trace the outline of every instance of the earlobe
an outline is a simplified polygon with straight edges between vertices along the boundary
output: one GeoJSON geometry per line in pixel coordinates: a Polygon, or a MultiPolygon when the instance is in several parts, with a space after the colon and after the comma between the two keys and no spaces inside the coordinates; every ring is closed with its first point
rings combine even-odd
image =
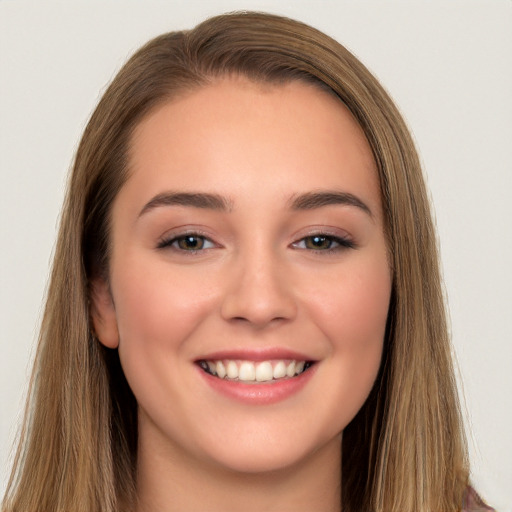
{"type": "Polygon", "coordinates": [[[96,336],[102,344],[108,348],[114,349],[118,347],[119,343],[119,333],[117,324],[117,320],[115,308],[109,286],[104,279],[98,278],[92,281],[90,289],[91,296],[90,307],[90,314],[96,336]]]}

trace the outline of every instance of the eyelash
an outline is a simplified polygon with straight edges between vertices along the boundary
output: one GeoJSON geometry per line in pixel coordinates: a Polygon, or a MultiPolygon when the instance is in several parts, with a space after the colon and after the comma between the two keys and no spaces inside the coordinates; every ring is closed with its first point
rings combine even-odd
{"type": "MultiPolygon", "coordinates": [[[[308,250],[317,253],[332,253],[348,249],[352,249],[356,247],[355,243],[348,238],[322,233],[314,233],[304,237],[291,244],[292,247],[299,250],[308,250]],[[315,243],[316,238],[320,243],[327,242],[328,248],[321,248],[307,247],[308,241],[315,243]],[[298,247],[302,242],[307,246],[298,247]]],[[[157,244],[157,249],[170,248],[174,250],[192,255],[215,247],[215,243],[205,236],[199,233],[191,232],[163,239],[157,244]],[[178,246],[180,242],[186,242],[187,239],[194,239],[202,242],[202,246],[198,248],[183,248],[178,246]],[[205,242],[211,244],[211,247],[204,247],[205,242]]]]}
{"type": "Polygon", "coordinates": [[[290,245],[300,250],[309,250],[318,253],[332,253],[349,249],[354,249],[356,246],[354,242],[348,238],[322,233],[315,233],[306,236],[290,245]],[[330,245],[326,248],[302,247],[298,247],[299,244],[304,242],[306,245],[308,241],[312,241],[318,239],[322,242],[326,242],[330,245]]]}
{"type": "Polygon", "coordinates": [[[177,236],[172,236],[169,238],[165,238],[159,241],[157,248],[158,249],[170,248],[177,251],[185,253],[194,254],[209,249],[215,246],[214,242],[213,242],[207,237],[199,233],[193,232],[188,233],[184,233],[177,236]],[[208,242],[213,246],[211,247],[201,247],[198,249],[194,249],[192,248],[186,249],[178,247],[178,245],[181,241],[185,241],[188,239],[193,239],[202,240],[203,244],[208,242]]]}

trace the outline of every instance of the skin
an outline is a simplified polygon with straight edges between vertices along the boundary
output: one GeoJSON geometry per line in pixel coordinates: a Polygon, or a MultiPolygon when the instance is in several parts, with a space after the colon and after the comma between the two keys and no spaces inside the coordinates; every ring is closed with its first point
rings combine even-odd
{"type": "Polygon", "coordinates": [[[342,432],[366,400],[377,374],[381,358],[391,287],[378,178],[370,148],[358,124],[340,101],[311,85],[297,82],[277,86],[256,84],[241,78],[225,78],[162,106],[145,118],[135,132],[131,149],[130,176],[113,204],[110,273],[110,283],[95,282],[93,321],[100,341],[110,348],[118,347],[123,368],[139,404],[139,449],[138,472],[139,510],[167,511],[206,510],[255,510],[332,511],[341,509],[339,493],[342,432]],[[313,374],[302,390],[272,405],[242,403],[218,393],[207,384],[196,361],[212,351],[269,347],[296,350],[316,361],[313,374]],[[229,207],[224,211],[180,205],[145,207],[154,197],[167,192],[214,193],[224,197],[229,207]],[[308,209],[290,209],[290,202],[298,195],[323,190],[351,193],[369,209],[347,204],[334,204],[308,209]],[[205,248],[194,252],[180,249],[175,238],[191,231],[206,237],[205,248]],[[330,248],[311,249],[311,235],[320,233],[350,241],[355,247],[340,247],[329,237],[330,248]]]}

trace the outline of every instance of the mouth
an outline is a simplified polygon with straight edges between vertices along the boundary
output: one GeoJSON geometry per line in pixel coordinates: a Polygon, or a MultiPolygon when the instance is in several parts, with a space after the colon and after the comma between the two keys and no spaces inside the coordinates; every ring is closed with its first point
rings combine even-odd
{"type": "Polygon", "coordinates": [[[303,360],[280,359],[274,360],[254,361],[234,359],[214,359],[210,360],[202,359],[195,363],[206,373],[212,376],[228,381],[234,381],[246,383],[257,383],[281,381],[295,378],[307,371],[314,365],[315,361],[303,360]]]}

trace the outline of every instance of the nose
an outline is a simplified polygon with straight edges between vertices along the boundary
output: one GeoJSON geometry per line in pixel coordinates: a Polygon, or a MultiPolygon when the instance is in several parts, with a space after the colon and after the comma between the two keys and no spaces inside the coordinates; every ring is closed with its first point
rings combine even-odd
{"type": "Polygon", "coordinates": [[[231,270],[229,282],[224,295],[221,308],[221,314],[224,319],[231,322],[236,321],[245,322],[255,328],[260,329],[275,323],[288,321],[294,318],[297,312],[297,305],[294,297],[291,277],[287,271],[284,264],[268,253],[262,254],[258,250],[244,258],[240,258],[231,270]]]}

